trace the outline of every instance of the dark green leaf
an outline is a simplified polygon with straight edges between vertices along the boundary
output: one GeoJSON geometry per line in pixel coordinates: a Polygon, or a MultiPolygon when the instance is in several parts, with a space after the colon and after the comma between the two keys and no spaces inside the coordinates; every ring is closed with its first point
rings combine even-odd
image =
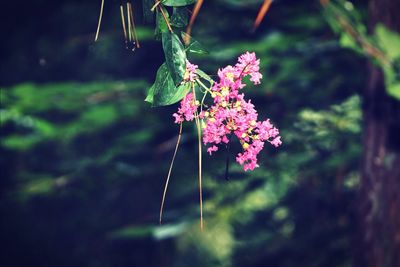
{"type": "Polygon", "coordinates": [[[143,14],[144,22],[147,23],[152,23],[154,20],[154,14],[151,10],[152,7],[154,3],[154,1],[150,0],[143,0],[142,2],[143,10],[143,14]]]}
{"type": "Polygon", "coordinates": [[[176,7],[189,5],[194,3],[197,1],[195,0],[166,0],[161,3],[165,5],[166,6],[172,6],[176,7]]]}
{"type": "Polygon", "coordinates": [[[383,25],[382,24],[378,24],[375,28],[375,37],[379,45],[388,57],[392,60],[397,59],[395,58],[400,58],[400,34],[390,30],[383,25]]]}
{"type": "Polygon", "coordinates": [[[386,92],[391,96],[398,100],[400,100],[400,81],[398,73],[396,73],[396,69],[392,66],[388,66],[383,68],[384,73],[385,81],[386,92]]]}
{"type": "Polygon", "coordinates": [[[162,34],[162,43],[166,61],[167,66],[171,74],[173,80],[175,84],[179,84],[183,79],[186,69],[186,55],[184,47],[179,38],[175,33],[167,32],[162,34]]]}
{"type": "Polygon", "coordinates": [[[190,90],[191,88],[190,83],[184,83],[177,87],[168,87],[167,90],[165,89],[154,97],[154,101],[153,106],[163,106],[170,105],[176,103],[182,99],[190,90]]]}
{"type": "Polygon", "coordinates": [[[182,39],[187,40],[187,39],[190,40],[188,45],[187,45],[185,50],[188,52],[192,53],[201,54],[208,54],[209,52],[195,39],[190,36],[184,32],[181,32],[181,35],[182,39]]]}
{"type": "Polygon", "coordinates": [[[188,12],[186,8],[187,7],[174,7],[173,9],[173,13],[171,17],[171,25],[179,28],[184,27],[187,25],[189,16],[188,17],[188,12]]]}
{"type": "Polygon", "coordinates": [[[190,89],[190,83],[185,83],[177,87],[176,87],[166,64],[167,63],[163,63],[160,67],[157,72],[156,80],[152,87],[149,90],[149,92],[145,100],[146,101],[152,104],[153,107],[170,105],[175,103],[182,99],[188,92],[190,89]]]}
{"type": "Polygon", "coordinates": [[[155,83],[149,88],[148,93],[145,99],[146,102],[153,104],[154,98],[155,84],[157,83],[155,83]]]}
{"type": "MultiPolygon", "coordinates": [[[[161,34],[169,31],[168,26],[166,22],[164,17],[161,12],[157,9],[156,14],[156,21],[155,36],[157,40],[160,40],[161,38],[161,34]]],[[[167,19],[169,19],[169,14],[167,10],[165,8],[161,6],[167,19]]]]}

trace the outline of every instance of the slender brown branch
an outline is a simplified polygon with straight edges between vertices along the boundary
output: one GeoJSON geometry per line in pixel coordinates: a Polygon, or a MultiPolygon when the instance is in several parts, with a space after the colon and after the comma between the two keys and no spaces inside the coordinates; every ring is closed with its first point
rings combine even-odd
{"type": "Polygon", "coordinates": [[[194,25],[194,22],[197,17],[201,7],[203,3],[203,0],[198,0],[195,5],[194,8],[193,12],[190,19],[189,24],[187,28],[186,33],[187,34],[184,38],[184,40],[185,44],[189,44],[190,40],[190,37],[193,25],[194,25]]]}
{"type": "Polygon", "coordinates": [[[127,41],[127,35],[125,22],[124,11],[123,5],[121,3],[120,8],[121,18],[123,31],[125,40],[126,43],[127,41]]]}
{"type": "Polygon", "coordinates": [[[329,0],[320,0],[322,7],[328,11],[332,12],[333,15],[342,29],[351,37],[364,52],[367,55],[379,61],[383,65],[390,65],[391,63],[390,59],[388,58],[382,50],[374,46],[369,40],[359,33],[349,20],[334,9],[334,7],[330,4],[329,0]]]}
{"type": "Polygon", "coordinates": [[[257,29],[264,18],[269,9],[272,2],[272,0],[264,0],[264,2],[261,7],[259,11],[253,26],[253,31],[257,29]]]}
{"type": "Polygon", "coordinates": [[[182,123],[180,123],[180,127],[177,141],[174,152],[173,156],[168,173],[166,181],[164,188],[162,200],[160,209],[159,218],[159,222],[161,225],[162,221],[162,218],[164,205],[167,191],[171,174],[173,166],[178,149],[180,142],[182,134],[182,123]]]}
{"type": "Polygon", "coordinates": [[[132,32],[131,17],[130,19],[131,13],[128,11],[130,10],[129,6],[130,8],[130,4],[129,2],[125,3],[127,4],[127,14],[128,30],[128,36],[129,42],[132,42],[133,39],[132,32]]]}
{"type": "Polygon", "coordinates": [[[129,10],[131,22],[133,30],[133,34],[135,42],[137,48],[141,48],[140,47],[139,39],[138,39],[135,25],[133,15],[132,5],[133,4],[129,3],[129,10]]]}
{"type": "MultiPolygon", "coordinates": [[[[204,229],[203,216],[203,207],[202,186],[202,156],[201,135],[201,127],[199,119],[199,115],[196,109],[195,115],[195,119],[198,136],[198,163],[199,167],[198,171],[199,191],[200,211],[200,227],[202,231],[204,229]]],[[[192,85],[193,96],[194,98],[194,104],[196,104],[196,97],[194,87],[194,82],[192,85]]]]}
{"type": "Polygon", "coordinates": [[[173,33],[172,27],[171,26],[168,20],[168,19],[165,14],[161,6],[159,5],[158,4],[159,10],[160,10],[167,25],[170,32],[173,33]]]}
{"type": "Polygon", "coordinates": [[[150,10],[153,11],[154,11],[154,9],[162,2],[160,1],[156,1],[156,3],[152,6],[150,10]]]}
{"type": "Polygon", "coordinates": [[[102,0],[101,5],[99,17],[97,29],[95,37],[95,43],[98,39],[98,35],[99,36],[100,29],[103,13],[104,4],[104,0],[102,0]]]}

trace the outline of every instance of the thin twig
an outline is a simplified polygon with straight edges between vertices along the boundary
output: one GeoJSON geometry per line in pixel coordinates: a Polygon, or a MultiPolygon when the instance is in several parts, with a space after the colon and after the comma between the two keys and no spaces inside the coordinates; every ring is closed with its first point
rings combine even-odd
{"type": "Polygon", "coordinates": [[[200,106],[200,113],[204,112],[203,111],[203,107],[206,96],[208,92],[209,91],[205,91],[205,92],[202,99],[200,106]]]}
{"type": "Polygon", "coordinates": [[[127,43],[127,35],[125,21],[124,12],[124,8],[122,4],[121,3],[120,8],[121,18],[123,31],[125,40],[126,45],[127,43]]]}
{"type": "MultiPolygon", "coordinates": [[[[201,135],[201,127],[199,119],[199,115],[196,109],[195,116],[195,120],[197,129],[198,137],[198,160],[199,170],[198,168],[199,174],[198,172],[199,176],[198,178],[199,182],[199,191],[200,211],[200,227],[202,231],[204,229],[203,216],[203,207],[202,186],[202,156],[201,135]]],[[[192,84],[192,88],[194,99],[194,103],[196,103],[196,97],[194,87],[194,83],[192,84]]]]}
{"type": "Polygon", "coordinates": [[[203,0],[198,0],[195,5],[193,12],[190,19],[189,24],[187,28],[186,33],[187,34],[184,38],[184,42],[187,46],[190,42],[190,37],[193,25],[196,18],[198,14],[203,3],[203,0]]]}
{"type": "Polygon", "coordinates": [[[153,12],[156,7],[161,3],[161,1],[157,1],[151,8],[150,10],[153,12]]]}
{"type": "Polygon", "coordinates": [[[127,14],[128,30],[128,36],[129,42],[132,42],[132,29],[130,16],[129,7],[130,3],[128,1],[127,4],[127,14]]]}
{"type": "Polygon", "coordinates": [[[204,85],[204,83],[199,80],[201,79],[196,79],[196,82],[207,91],[210,92],[212,91],[208,88],[208,87],[204,85]]]}
{"type": "Polygon", "coordinates": [[[101,5],[99,17],[97,29],[95,37],[95,42],[97,41],[99,34],[101,24],[103,13],[104,4],[104,0],[102,0],[101,5]]]}
{"type": "Polygon", "coordinates": [[[349,19],[339,13],[331,3],[327,0],[321,0],[320,3],[328,12],[331,11],[333,15],[342,29],[353,39],[364,52],[367,55],[378,60],[381,64],[387,66],[391,64],[390,60],[381,49],[377,48],[353,26],[349,19]],[[327,9],[330,7],[330,10],[327,9]]]}
{"type": "Polygon", "coordinates": [[[225,176],[225,180],[229,180],[229,174],[230,158],[230,145],[231,143],[230,142],[232,137],[232,133],[229,137],[229,141],[227,145],[226,146],[226,161],[225,176]]]}
{"type": "Polygon", "coordinates": [[[159,6],[159,10],[160,10],[167,25],[170,32],[173,33],[172,27],[171,26],[161,6],[159,4],[158,8],[159,6]]]}
{"type": "Polygon", "coordinates": [[[272,2],[272,0],[264,0],[264,2],[259,11],[253,26],[253,31],[255,31],[258,27],[264,18],[269,9],[270,6],[272,2]]]}
{"type": "Polygon", "coordinates": [[[177,152],[182,134],[182,123],[180,123],[180,127],[177,141],[174,152],[173,156],[169,169],[165,185],[163,193],[163,195],[160,209],[159,220],[160,225],[162,222],[162,218],[164,205],[167,191],[171,174],[173,166],[177,152]]]}
{"type": "Polygon", "coordinates": [[[133,16],[132,5],[133,4],[129,3],[129,11],[132,25],[133,29],[133,33],[135,42],[137,48],[140,48],[140,44],[138,39],[135,25],[133,16]]]}

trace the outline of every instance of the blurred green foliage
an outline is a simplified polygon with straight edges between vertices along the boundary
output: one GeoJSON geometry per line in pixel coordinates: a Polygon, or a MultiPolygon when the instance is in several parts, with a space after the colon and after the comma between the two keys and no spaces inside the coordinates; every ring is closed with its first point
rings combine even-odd
{"type": "MultiPolygon", "coordinates": [[[[204,153],[205,231],[199,230],[199,217],[195,128],[191,124],[185,125],[181,144],[167,197],[164,225],[158,226],[158,214],[163,185],[174,147],[178,130],[171,115],[178,106],[153,109],[144,101],[147,90],[163,60],[162,45],[150,40],[152,28],[139,27],[139,38],[143,38],[142,47],[133,53],[124,50],[117,5],[105,7],[104,27],[99,42],[93,45],[91,38],[77,38],[94,32],[96,23],[98,2],[62,1],[56,4],[42,0],[41,4],[65,31],[46,29],[41,33],[30,26],[13,25],[16,32],[5,46],[9,52],[0,71],[2,77],[1,100],[1,170],[0,233],[2,237],[1,266],[114,266],[280,266],[351,266],[351,241],[354,227],[351,203],[358,180],[358,168],[361,152],[361,101],[357,94],[365,84],[366,59],[343,47],[332,31],[317,1],[275,1],[260,29],[254,35],[249,32],[261,1],[206,1],[195,25],[193,34],[211,53],[204,55],[191,55],[190,60],[211,75],[215,75],[217,68],[235,62],[236,57],[245,51],[255,51],[260,59],[264,80],[259,87],[250,86],[246,89],[258,109],[261,118],[270,117],[281,130],[284,145],[279,149],[267,148],[260,159],[260,168],[246,174],[234,161],[234,154],[240,147],[231,147],[229,180],[224,179],[226,153],[222,151],[211,158],[204,153]],[[40,58],[46,59],[46,65],[29,63],[29,73],[23,62],[36,62],[40,58]],[[21,35],[31,36],[32,44],[20,43],[21,35]]],[[[25,17],[38,24],[47,22],[36,14],[25,17]]],[[[364,3],[353,3],[357,10],[365,10],[364,3]]],[[[360,20],[364,20],[364,13],[360,12],[360,20]]]]}
{"type": "Polygon", "coordinates": [[[326,6],[324,10],[328,21],[333,29],[340,37],[340,43],[343,47],[351,49],[362,55],[366,56],[371,59],[374,63],[382,68],[385,78],[386,93],[400,101],[400,35],[397,33],[387,28],[382,24],[377,24],[372,33],[368,35],[366,24],[360,11],[356,9],[351,2],[344,0],[330,1],[326,6]]]}

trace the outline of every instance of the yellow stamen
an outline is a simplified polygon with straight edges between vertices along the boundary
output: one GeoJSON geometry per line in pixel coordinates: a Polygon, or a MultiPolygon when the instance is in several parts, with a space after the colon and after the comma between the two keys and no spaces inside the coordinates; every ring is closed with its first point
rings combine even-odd
{"type": "Polygon", "coordinates": [[[221,91],[222,96],[226,96],[229,95],[229,88],[227,87],[223,87],[222,86],[221,91]]]}
{"type": "Polygon", "coordinates": [[[184,75],[183,80],[185,80],[185,81],[189,80],[189,72],[190,71],[186,70],[184,75]]]}
{"type": "Polygon", "coordinates": [[[229,72],[226,74],[226,76],[229,80],[233,82],[234,78],[234,74],[229,72]]]}

